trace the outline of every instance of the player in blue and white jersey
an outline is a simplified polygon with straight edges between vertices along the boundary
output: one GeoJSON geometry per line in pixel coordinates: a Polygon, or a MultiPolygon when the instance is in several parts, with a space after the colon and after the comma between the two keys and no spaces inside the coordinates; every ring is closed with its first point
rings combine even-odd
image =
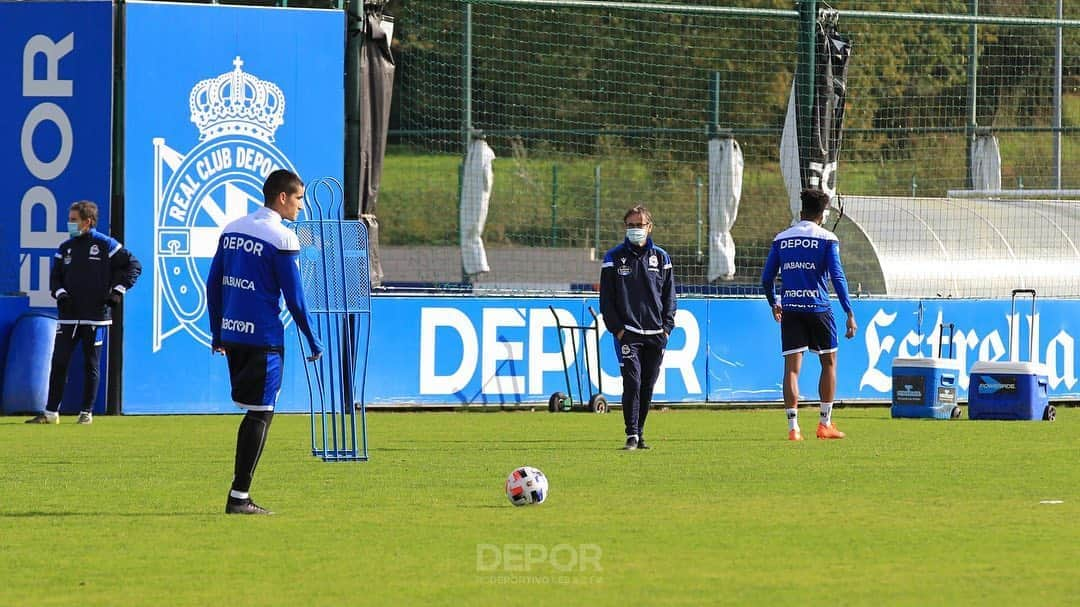
{"type": "Polygon", "coordinates": [[[845,436],[832,422],[832,405],[835,394],[838,341],[827,284],[830,280],[847,318],[846,338],[854,337],[857,327],[841,262],[837,237],[821,225],[830,198],[824,191],[807,189],[801,192],[801,221],[775,236],[762,275],[762,285],[776,321],[781,325],[782,352],[784,359],[783,393],[791,440],[802,440],[797,415],[799,396],[798,381],[803,355],[808,350],[819,355],[821,366],[819,382],[820,418],[817,433],[818,439],[839,439],[845,436]],[[782,294],[778,301],[773,287],[778,272],[782,283],[782,294]]]}
{"type": "Polygon", "coordinates": [[[286,170],[276,170],[267,177],[263,186],[264,207],[227,225],[220,238],[207,280],[207,302],[212,338],[212,350],[227,355],[234,403],[247,411],[238,430],[233,480],[226,507],[227,514],[271,514],[251,501],[249,491],[255,469],[265,444],[282,381],[284,365],[284,327],[279,315],[282,296],[296,326],[307,340],[311,354],[307,360],[315,361],[322,355],[322,345],[313,333],[303,293],[297,260],[300,250],[298,237],[282,223],[283,218],[294,222],[303,207],[304,184],[296,174],[286,170]]]}

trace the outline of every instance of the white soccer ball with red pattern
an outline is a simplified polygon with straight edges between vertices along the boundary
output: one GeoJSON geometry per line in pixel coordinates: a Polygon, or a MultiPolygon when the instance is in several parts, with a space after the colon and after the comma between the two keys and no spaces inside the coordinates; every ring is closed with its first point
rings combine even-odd
{"type": "Polygon", "coordinates": [[[507,478],[505,487],[507,496],[511,503],[516,506],[534,505],[543,503],[548,494],[548,480],[542,471],[532,467],[524,466],[513,470],[507,478]]]}

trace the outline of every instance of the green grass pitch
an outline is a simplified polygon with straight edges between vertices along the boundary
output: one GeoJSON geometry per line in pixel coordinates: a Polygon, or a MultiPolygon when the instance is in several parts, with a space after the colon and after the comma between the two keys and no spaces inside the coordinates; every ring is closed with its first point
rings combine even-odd
{"type": "Polygon", "coordinates": [[[1073,605],[1080,592],[1080,467],[1076,460],[1080,410],[1060,408],[1056,423],[891,420],[885,408],[842,408],[834,415],[847,440],[825,442],[812,437],[817,408],[803,409],[804,443],[786,442],[786,422],[781,410],[657,411],[648,420],[649,451],[621,452],[621,415],[514,413],[374,413],[369,416],[371,462],[325,464],[310,455],[307,416],[277,416],[253,488],[253,497],[278,513],[271,517],[227,517],[222,512],[231,472],[237,416],[100,417],[91,425],[28,426],[21,417],[0,417],[0,606],[98,605],[497,605],[1073,605]],[[550,478],[550,498],[541,506],[514,508],[502,493],[505,476],[519,465],[537,466],[550,478]]]}

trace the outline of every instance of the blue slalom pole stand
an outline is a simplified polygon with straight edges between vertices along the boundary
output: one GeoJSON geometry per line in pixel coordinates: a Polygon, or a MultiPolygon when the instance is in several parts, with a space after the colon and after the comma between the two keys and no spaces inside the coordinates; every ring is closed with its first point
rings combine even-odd
{"type": "MultiPolygon", "coordinates": [[[[305,220],[294,222],[292,226],[300,241],[300,275],[315,333],[324,346],[323,356],[313,363],[305,363],[305,375],[308,383],[312,454],[326,461],[368,461],[365,392],[371,331],[371,289],[367,226],[360,220],[343,220],[343,184],[328,176],[309,183],[305,195],[305,220]]],[[[298,333],[301,353],[307,358],[305,339],[298,333]]]]}

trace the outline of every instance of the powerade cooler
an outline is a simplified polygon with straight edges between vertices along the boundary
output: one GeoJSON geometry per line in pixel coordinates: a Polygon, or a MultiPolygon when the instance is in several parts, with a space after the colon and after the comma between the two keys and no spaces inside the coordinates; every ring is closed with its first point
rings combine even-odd
{"type": "MultiPolygon", "coordinates": [[[[959,364],[952,356],[952,334],[954,326],[950,323],[950,358],[941,358],[941,346],[943,342],[939,341],[938,358],[897,358],[893,360],[892,367],[893,384],[891,414],[892,418],[913,418],[954,419],[960,417],[961,412],[957,404],[956,392],[959,373],[959,364]]],[[[941,325],[942,337],[945,325],[941,325]]]]}
{"type": "MultiPolygon", "coordinates": [[[[968,391],[969,406],[968,415],[971,420],[1054,420],[1056,416],[1055,408],[1048,402],[1048,371],[1045,366],[1036,362],[1013,361],[978,361],[972,366],[968,391]]],[[[1017,289],[1012,291],[1012,311],[1009,319],[1015,318],[1015,302],[1017,294],[1027,294],[1032,296],[1032,318],[1034,322],[1036,291],[1029,289],[1017,289]]],[[[1029,346],[1029,352],[1034,353],[1033,342],[1029,346]]],[[[1011,323],[1009,343],[1012,344],[1011,323]]]]}
{"type": "Polygon", "coordinates": [[[1037,363],[1014,361],[980,361],[973,364],[969,384],[969,418],[975,420],[1052,420],[1055,416],[1054,408],[1048,404],[1048,375],[1045,366],[1037,363]]]}

